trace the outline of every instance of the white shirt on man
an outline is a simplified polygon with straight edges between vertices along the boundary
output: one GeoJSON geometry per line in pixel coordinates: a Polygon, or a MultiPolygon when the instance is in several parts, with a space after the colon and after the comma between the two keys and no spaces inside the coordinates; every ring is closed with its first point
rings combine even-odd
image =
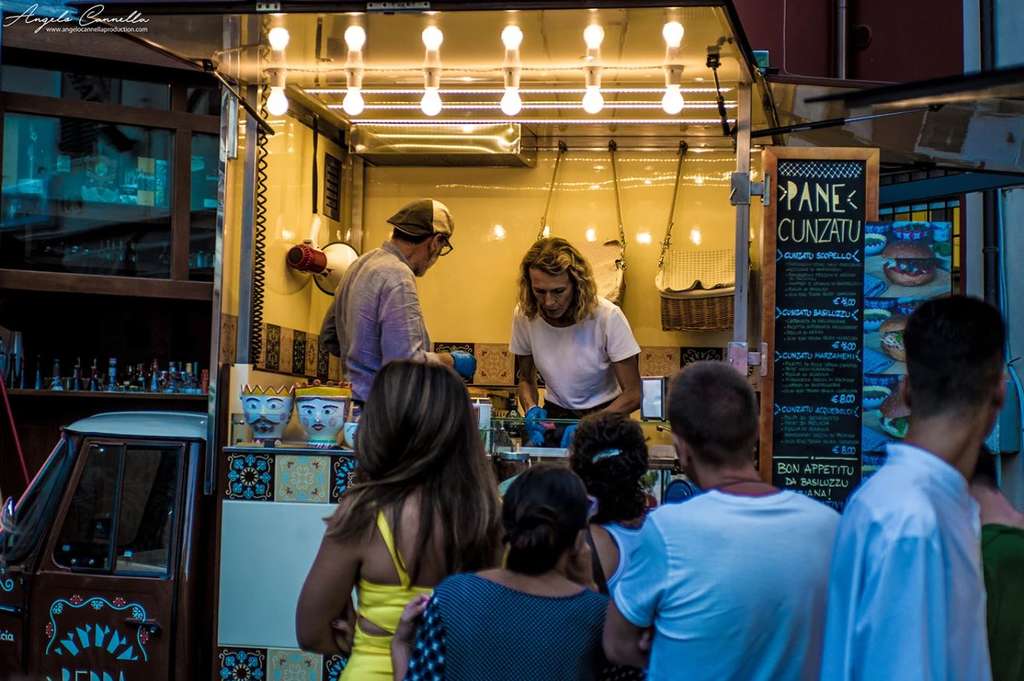
{"type": "Polygon", "coordinates": [[[593,315],[568,327],[555,327],[545,321],[539,312],[531,321],[517,307],[514,314],[510,350],[514,355],[532,355],[536,368],[543,377],[549,401],[568,409],[586,409],[601,405],[615,399],[621,392],[612,364],[629,358],[641,352],[622,309],[605,299],[599,298],[593,315]]]}
{"type": "Polygon", "coordinates": [[[822,681],[849,681],[883,679],[887,681],[984,680],[991,679],[986,632],[986,605],[980,550],[980,523],[978,506],[969,495],[966,478],[946,462],[921,448],[901,444],[888,446],[888,462],[850,498],[839,527],[831,576],[822,681]]]}
{"type": "Polygon", "coordinates": [[[804,681],[818,677],[828,577],[833,544],[839,517],[835,511],[805,496],[789,491],[758,497],[732,495],[712,490],[680,504],[662,505],[648,516],[641,532],[640,544],[612,593],[619,612],[636,627],[655,627],[648,674],[649,681],[684,679],[688,681],[804,681]]]}

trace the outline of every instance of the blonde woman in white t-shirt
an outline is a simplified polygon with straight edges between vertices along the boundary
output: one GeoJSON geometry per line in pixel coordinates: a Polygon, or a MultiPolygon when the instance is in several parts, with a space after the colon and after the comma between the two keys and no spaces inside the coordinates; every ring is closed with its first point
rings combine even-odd
{"type": "Polygon", "coordinates": [[[591,266],[577,249],[561,237],[538,240],[525,255],[520,266],[519,301],[514,313],[510,350],[519,359],[518,394],[526,419],[527,445],[540,446],[547,442],[567,447],[575,428],[556,429],[543,421],[548,418],[573,419],[599,410],[629,414],[640,407],[642,393],[638,359],[640,350],[624,314],[617,306],[598,296],[591,266]],[[545,381],[546,395],[544,406],[539,405],[538,371],[545,381]]]}

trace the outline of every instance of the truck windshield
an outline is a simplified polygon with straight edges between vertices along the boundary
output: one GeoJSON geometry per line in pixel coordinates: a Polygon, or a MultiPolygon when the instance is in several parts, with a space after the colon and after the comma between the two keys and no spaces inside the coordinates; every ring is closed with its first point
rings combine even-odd
{"type": "Polygon", "coordinates": [[[67,478],[72,468],[72,457],[67,435],[63,436],[14,508],[13,514],[5,517],[0,533],[0,565],[10,565],[22,563],[45,537],[46,530],[52,525],[53,516],[62,497],[67,478]]]}

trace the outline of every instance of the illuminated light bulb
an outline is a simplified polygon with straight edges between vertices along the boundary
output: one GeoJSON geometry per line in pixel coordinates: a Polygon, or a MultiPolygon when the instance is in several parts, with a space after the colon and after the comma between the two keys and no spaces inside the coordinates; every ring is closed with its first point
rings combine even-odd
{"type": "Polygon", "coordinates": [[[278,26],[271,29],[268,34],[268,41],[272,50],[277,51],[284,51],[288,44],[290,39],[290,34],[286,28],[278,26]]]}
{"type": "Polygon", "coordinates": [[[645,231],[643,232],[639,232],[636,237],[637,242],[641,244],[648,244],[652,243],[652,236],[650,232],[645,231]]]}
{"type": "Polygon", "coordinates": [[[599,86],[587,86],[585,95],[582,100],[582,106],[585,112],[592,114],[598,114],[603,108],[604,104],[604,100],[601,94],[599,86]]]}
{"type": "Polygon", "coordinates": [[[596,241],[596,229],[592,227],[587,228],[585,233],[585,237],[588,242],[592,242],[596,241]]]}
{"type": "Polygon", "coordinates": [[[652,185],[652,181],[650,179],[646,179],[643,181],[644,185],[648,186],[652,185]]]}
{"type": "Polygon", "coordinates": [[[275,116],[281,116],[288,112],[289,105],[288,99],[286,96],[283,87],[272,87],[266,105],[268,113],[275,116]]]}
{"type": "Polygon", "coordinates": [[[704,184],[705,179],[703,175],[699,175],[695,176],[694,181],[696,185],[700,186],[704,184]]]}
{"type": "Polygon", "coordinates": [[[522,100],[517,88],[510,87],[506,89],[500,103],[501,110],[505,115],[512,116],[517,115],[522,109],[522,100]]]}
{"type": "Polygon", "coordinates": [[[605,36],[603,28],[597,24],[591,24],[584,30],[583,35],[584,40],[588,49],[598,49],[601,45],[605,36]]]}
{"type": "Polygon", "coordinates": [[[366,33],[364,27],[357,25],[352,25],[347,28],[344,33],[344,39],[347,46],[350,51],[361,51],[365,44],[366,40],[366,33]]]}
{"type": "Polygon", "coordinates": [[[695,228],[690,231],[689,237],[691,242],[695,245],[700,245],[702,241],[702,235],[700,230],[695,228]]]}
{"type": "Polygon", "coordinates": [[[364,99],[359,88],[351,87],[348,90],[343,100],[342,105],[344,112],[351,116],[358,116],[364,111],[365,105],[364,99]]]}
{"type": "Polygon", "coordinates": [[[437,87],[428,87],[424,89],[424,93],[421,99],[420,104],[421,111],[428,116],[436,116],[442,111],[442,101],[437,87]]]}
{"type": "Polygon", "coordinates": [[[430,51],[438,51],[442,44],[444,39],[443,32],[437,26],[428,26],[423,30],[421,35],[422,41],[426,49],[430,51]]]}
{"type": "Polygon", "coordinates": [[[503,240],[506,236],[506,231],[504,227],[499,224],[495,224],[493,230],[494,237],[498,240],[503,240]]]}
{"type": "Polygon", "coordinates": [[[663,26],[662,35],[668,47],[673,48],[680,48],[684,35],[684,28],[681,23],[674,21],[670,21],[663,26]]]}
{"type": "Polygon", "coordinates": [[[670,84],[666,86],[665,93],[661,101],[664,112],[670,115],[675,115],[681,112],[684,107],[684,99],[681,93],[680,85],[676,84],[670,84]]]}
{"type": "Polygon", "coordinates": [[[517,26],[513,25],[509,25],[502,30],[501,39],[504,46],[507,50],[515,50],[519,48],[523,39],[523,31],[517,26]]]}

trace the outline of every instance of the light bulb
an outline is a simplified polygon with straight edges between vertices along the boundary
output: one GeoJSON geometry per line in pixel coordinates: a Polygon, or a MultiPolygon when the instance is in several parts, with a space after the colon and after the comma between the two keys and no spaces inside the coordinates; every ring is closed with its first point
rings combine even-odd
{"type": "Polygon", "coordinates": [[[508,50],[515,50],[519,48],[523,39],[523,31],[517,26],[513,25],[509,25],[502,30],[501,37],[504,47],[508,50]]]}
{"type": "Polygon", "coordinates": [[[591,24],[584,30],[583,37],[588,49],[597,49],[600,47],[605,35],[603,28],[597,24],[591,24]]]}
{"type": "Polygon", "coordinates": [[[290,38],[290,34],[286,28],[278,26],[271,29],[268,34],[268,41],[272,50],[277,51],[283,51],[288,45],[290,38]]]}
{"type": "Polygon", "coordinates": [[[271,91],[266,104],[268,113],[275,116],[281,116],[287,113],[289,105],[288,99],[285,94],[283,87],[271,87],[271,91]]]}
{"type": "Polygon", "coordinates": [[[668,115],[675,115],[681,112],[684,107],[684,99],[681,93],[680,85],[676,84],[670,84],[666,86],[665,93],[661,101],[662,108],[668,115]]]}
{"type": "Polygon", "coordinates": [[[428,116],[436,116],[442,111],[442,101],[440,97],[438,88],[434,87],[426,87],[420,103],[421,111],[428,116]]]}
{"type": "Polygon", "coordinates": [[[509,87],[505,91],[500,103],[501,111],[508,116],[516,116],[522,109],[522,101],[517,88],[509,87]]]}
{"type": "Polygon", "coordinates": [[[592,114],[600,113],[604,105],[604,100],[601,94],[599,86],[587,86],[585,95],[582,100],[582,106],[585,112],[592,114]]]}
{"type": "Polygon", "coordinates": [[[361,51],[366,41],[366,33],[364,27],[357,25],[351,25],[344,31],[344,39],[347,46],[350,51],[361,51]]]}
{"type": "Polygon", "coordinates": [[[595,242],[597,237],[596,236],[596,230],[593,226],[586,229],[585,234],[586,241],[591,242],[595,242]]]}
{"type": "Polygon", "coordinates": [[[690,241],[695,245],[700,245],[702,241],[702,235],[700,229],[695,228],[690,230],[690,241]]]}
{"type": "Polygon", "coordinates": [[[443,33],[437,26],[428,26],[423,30],[421,35],[422,41],[426,49],[430,51],[437,51],[441,47],[444,38],[443,33]]]}
{"type": "Polygon", "coordinates": [[[663,26],[662,35],[668,47],[673,48],[680,48],[684,35],[684,27],[677,21],[670,21],[663,26]]]}
{"type": "Polygon", "coordinates": [[[342,106],[345,113],[351,116],[358,116],[364,111],[365,103],[359,88],[350,87],[347,92],[343,100],[342,106]]]}

